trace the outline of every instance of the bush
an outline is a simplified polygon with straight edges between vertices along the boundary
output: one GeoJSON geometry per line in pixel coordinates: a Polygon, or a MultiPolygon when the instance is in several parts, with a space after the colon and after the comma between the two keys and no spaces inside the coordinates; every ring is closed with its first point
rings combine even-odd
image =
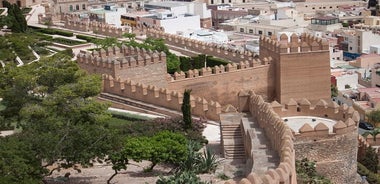
{"type": "Polygon", "coordinates": [[[55,35],[53,34],[65,36],[68,37],[72,37],[73,35],[73,33],[71,32],[55,29],[49,28],[41,28],[30,26],[28,27],[31,28],[36,31],[39,32],[47,34],[55,35]]]}
{"type": "Polygon", "coordinates": [[[187,172],[181,172],[169,177],[165,178],[161,176],[160,177],[157,181],[156,184],[206,184],[206,182],[202,182],[200,178],[193,172],[185,171],[187,172]]]}
{"type": "Polygon", "coordinates": [[[57,38],[53,38],[52,41],[55,42],[62,44],[71,46],[76,45],[84,44],[85,42],[74,40],[62,38],[60,37],[55,37],[57,38]]]}
{"type": "Polygon", "coordinates": [[[97,39],[98,40],[99,39],[94,37],[82,35],[76,35],[76,38],[80,39],[85,40],[88,42],[90,42],[95,43],[97,39]]]}
{"type": "Polygon", "coordinates": [[[380,175],[372,172],[369,170],[364,166],[358,162],[357,165],[357,172],[362,176],[366,176],[366,178],[369,184],[379,184],[380,182],[380,175]]]}

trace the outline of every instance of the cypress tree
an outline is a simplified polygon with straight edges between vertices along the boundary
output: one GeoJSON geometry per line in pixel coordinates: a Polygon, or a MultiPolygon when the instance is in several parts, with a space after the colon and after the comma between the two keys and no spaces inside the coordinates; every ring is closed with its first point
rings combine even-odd
{"type": "Polygon", "coordinates": [[[183,114],[184,128],[186,130],[192,128],[192,122],[191,111],[190,96],[191,90],[187,89],[185,89],[183,97],[183,102],[181,108],[183,114]]]}

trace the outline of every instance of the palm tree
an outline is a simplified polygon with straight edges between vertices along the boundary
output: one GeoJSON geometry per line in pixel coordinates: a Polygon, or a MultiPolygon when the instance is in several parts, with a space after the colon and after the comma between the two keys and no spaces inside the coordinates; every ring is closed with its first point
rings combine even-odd
{"type": "Polygon", "coordinates": [[[373,137],[373,141],[376,142],[376,137],[379,133],[380,135],[380,128],[376,128],[374,129],[364,133],[363,136],[366,137],[369,135],[372,135],[373,137]]]}

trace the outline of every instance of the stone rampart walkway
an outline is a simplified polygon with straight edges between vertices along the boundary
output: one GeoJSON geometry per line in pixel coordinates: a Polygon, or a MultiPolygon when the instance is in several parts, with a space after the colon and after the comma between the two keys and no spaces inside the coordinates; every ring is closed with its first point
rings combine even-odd
{"type": "Polygon", "coordinates": [[[252,129],[255,134],[255,138],[252,145],[253,149],[253,166],[251,171],[256,173],[259,174],[263,174],[269,169],[276,169],[279,163],[279,158],[277,153],[271,149],[270,142],[270,140],[266,137],[264,129],[260,128],[257,122],[249,115],[245,115],[242,119],[242,121],[248,122],[250,125],[252,129]]]}

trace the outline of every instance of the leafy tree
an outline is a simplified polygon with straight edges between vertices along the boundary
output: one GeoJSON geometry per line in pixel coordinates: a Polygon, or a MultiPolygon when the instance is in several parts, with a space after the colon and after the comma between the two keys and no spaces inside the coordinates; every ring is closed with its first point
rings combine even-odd
{"type": "Polygon", "coordinates": [[[377,173],[379,162],[377,154],[375,150],[375,149],[370,146],[366,149],[365,156],[360,160],[358,161],[362,164],[369,170],[375,173],[377,173]]]}
{"type": "Polygon", "coordinates": [[[368,122],[369,122],[375,126],[376,128],[377,126],[377,124],[380,123],[380,109],[375,109],[377,110],[374,110],[370,112],[367,114],[366,115],[368,122]]]}
{"type": "Polygon", "coordinates": [[[25,18],[20,8],[17,4],[11,4],[7,1],[3,1],[3,7],[9,8],[8,9],[8,18],[4,21],[8,22],[12,22],[14,24],[8,25],[12,30],[12,32],[17,32],[15,33],[21,32],[25,32],[27,29],[27,23],[25,18]]]}
{"type": "Polygon", "coordinates": [[[130,40],[135,40],[136,36],[136,34],[132,33],[124,33],[122,36],[129,39],[130,40]]]}
{"type": "Polygon", "coordinates": [[[118,38],[112,37],[108,37],[104,39],[95,39],[94,41],[97,46],[98,47],[103,49],[113,46],[119,46],[120,44],[117,39],[118,38]]]}
{"type": "Polygon", "coordinates": [[[338,90],[336,86],[332,85],[331,86],[331,98],[339,96],[338,95],[338,90]]]}
{"type": "Polygon", "coordinates": [[[138,162],[145,160],[151,161],[152,163],[150,167],[145,169],[150,172],[157,164],[162,163],[178,164],[186,158],[187,151],[186,150],[187,140],[185,136],[179,133],[174,133],[167,131],[163,131],[158,133],[152,137],[138,137],[128,138],[124,146],[123,153],[126,157],[138,162]]]}
{"type": "Polygon", "coordinates": [[[187,130],[192,128],[192,120],[191,111],[190,96],[191,90],[187,89],[185,89],[183,97],[183,102],[181,108],[183,116],[184,125],[184,129],[187,130]]]}
{"type": "Polygon", "coordinates": [[[15,67],[7,64],[4,72],[0,72],[0,95],[6,108],[0,112],[0,115],[4,117],[3,123],[9,121],[16,123],[22,130],[19,141],[27,145],[30,145],[31,153],[39,162],[44,164],[40,168],[42,169],[57,163],[57,169],[72,167],[79,163],[83,166],[91,166],[93,158],[103,158],[113,150],[116,143],[114,135],[105,125],[110,116],[107,112],[108,105],[99,103],[92,98],[100,92],[101,88],[101,81],[100,76],[88,75],[83,71],[79,69],[75,62],[64,55],[58,55],[53,57],[43,59],[38,62],[20,67],[15,67]]]}
{"type": "Polygon", "coordinates": [[[41,167],[41,161],[34,157],[35,153],[30,145],[26,143],[19,140],[20,139],[18,135],[10,136],[3,138],[0,137],[0,159],[0,177],[0,184],[20,183],[37,184],[41,182],[42,176],[48,171],[41,167]]]}

